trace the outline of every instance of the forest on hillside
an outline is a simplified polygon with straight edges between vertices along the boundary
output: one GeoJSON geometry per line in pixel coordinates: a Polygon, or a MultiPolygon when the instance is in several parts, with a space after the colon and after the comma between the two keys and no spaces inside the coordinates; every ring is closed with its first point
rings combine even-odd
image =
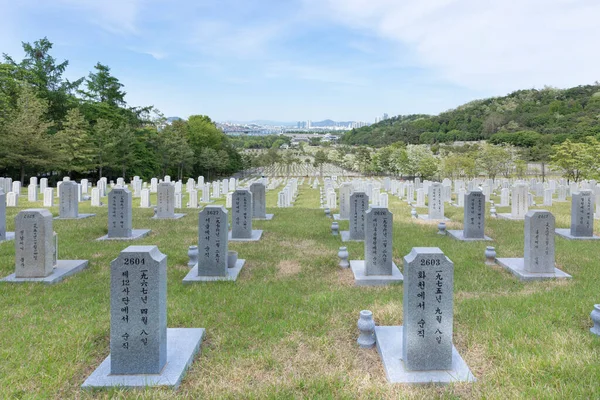
{"type": "Polygon", "coordinates": [[[207,115],[193,115],[187,119],[170,122],[153,106],[131,106],[126,103],[124,86],[107,65],[98,62],[87,76],[71,81],[63,77],[69,64],[68,60],[58,62],[52,55],[52,44],[46,37],[32,43],[23,43],[24,59],[17,60],[5,53],[0,61],[0,176],[11,176],[22,181],[31,176],[46,176],[52,180],[65,175],[74,178],[122,177],[127,178],[138,175],[145,179],[168,174],[181,179],[184,173],[194,176],[203,175],[210,179],[217,175],[233,173],[243,168],[243,158],[227,137],[207,115]]]}
{"type": "Polygon", "coordinates": [[[415,115],[397,116],[366,127],[354,129],[343,136],[341,143],[351,145],[364,145],[380,147],[399,142],[407,144],[425,144],[448,143],[456,141],[469,141],[488,140],[495,145],[505,143],[521,147],[530,147],[541,143],[549,145],[561,143],[568,138],[574,141],[581,141],[590,136],[600,137],[600,82],[595,84],[563,89],[552,88],[520,90],[505,96],[473,101],[435,116],[425,115],[415,115]]]}

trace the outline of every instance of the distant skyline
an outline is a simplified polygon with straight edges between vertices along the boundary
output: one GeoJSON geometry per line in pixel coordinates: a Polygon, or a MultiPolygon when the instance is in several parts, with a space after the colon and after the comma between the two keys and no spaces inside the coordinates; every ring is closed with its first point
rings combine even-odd
{"type": "Polygon", "coordinates": [[[597,0],[558,0],[551,2],[539,0],[432,0],[428,1],[368,0],[219,0],[0,0],[0,53],[7,53],[19,61],[22,57],[21,41],[32,42],[46,36],[54,45],[52,54],[58,61],[69,60],[70,64],[65,75],[72,80],[87,75],[98,61],[110,67],[112,74],[125,85],[127,103],[133,106],[154,105],[167,116],[187,117],[193,114],[205,114],[218,121],[276,120],[285,121],[325,120],[374,122],[377,116],[420,113],[435,114],[476,99],[505,95],[514,90],[554,86],[562,88],[593,83],[600,79],[597,67],[600,55],[595,49],[600,41],[600,31],[597,27],[600,4],[597,0]]]}

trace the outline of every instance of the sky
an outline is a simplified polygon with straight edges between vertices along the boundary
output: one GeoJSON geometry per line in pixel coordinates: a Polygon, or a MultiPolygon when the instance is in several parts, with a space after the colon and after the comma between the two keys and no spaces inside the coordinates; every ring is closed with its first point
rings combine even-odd
{"type": "Polygon", "coordinates": [[[244,121],[257,120],[296,121],[332,119],[340,121],[374,121],[376,116],[419,113],[436,114],[476,99],[507,94],[515,90],[552,86],[562,88],[593,83],[600,79],[600,31],[597,24],[600,8],[599,0],[191,0],[0,0],[0,53],[7,53],[19,61],[23,56],[21,42],[32,42],[46,36],[54,45],[52,54],[58,61],[69,60],[66,78],[73,79],[88,75],[97,62],[107,65],[125,87],[127,103],[132,106],[154,105],[167,116],[207,115],[218,121],[244,121]]]}

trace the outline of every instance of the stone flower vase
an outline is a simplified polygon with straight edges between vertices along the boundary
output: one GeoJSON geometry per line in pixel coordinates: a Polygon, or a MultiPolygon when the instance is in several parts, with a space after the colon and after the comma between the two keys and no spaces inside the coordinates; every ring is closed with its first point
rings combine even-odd
{"type": "Polygon", "coordinates": [[[331,227],[332,235],[334,236],[338,236],[339,234],[339,223],[335,221],[333,221],[331,227]]]}
{"type": "Polygon", "coordinates": [[[338,256],[340,260],[339,264],[338,265],[339,267],[344,269],[348,268],[350,264],[348,260],[349,254],[347,247],[340,247],[339,249],[338,256]]]}
{"type": "Polygon", "coordinates": [[[595,306],[594,304],[594,309],[591,313],[591,318],[594,323],[594,325],[590,330],[593,334],[600,335],[600,304],[596,304],[595,306]]]}
{"type": "Polygon", "coordinates": [[[234,268],[236,264],[238,257],[238,252],[236,251],[228,251],[227,258],[227,264],[228,268],[234,268]]]}
{"type": "Polygon", "coordinates": [[[198,246],[196,245],[191,245],[193,246],[189,246],[188,253],[189,260],[188,262],[188,266],[189,268],[193,268],[198,262],[198,246]]]}
{"type": "Polygon", "coordinates": [[[486,259],[485,264],[488,265],[495,265],[496,253],[495,248],[492,246],[487,246],[485,251],[484,254],[486,259]]]}
{"type": "Polygon", "coordinates": [[[357,341],[361,348],[370,348],[374,346],[376,342],[374,330],[375,330],[375,324],[372,312],[368,310],[361,310],[359,318],[357,325],[360,333],[359,337],[357,341]]]}

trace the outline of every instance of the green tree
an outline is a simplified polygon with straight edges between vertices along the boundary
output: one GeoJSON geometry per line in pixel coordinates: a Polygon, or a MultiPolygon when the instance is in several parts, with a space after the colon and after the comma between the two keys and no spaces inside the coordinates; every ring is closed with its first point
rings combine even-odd
{"type": "Polygon", "coordinates": [[[25,182],[25,173],[28,168],[35,172],[39,169],[52,166],[56,160],[56,152],[53,139],[48,133],[51,123],[46,120],[48,109],[48,102],[35,96],[34,89],[27,85],[23,85],[20,90],[15,110],[5,125],[5,131],[0,137],[0,159],[3,165],[19,168],[21,182],[25,182]]]}
{"type": "Polygon", "coordinates": [[[70,176],[72,171],[79,172],[83,172],[94,168],[93,161],[94,157],[90,134],[89,133],[90,125],[76,107],[68,111],[66,119],[63,125],[63,129],[59,131],[54,135],[54,139],[60,158],[60,168],[70,176]]]}
{"type": "Polygon", "coordinates": [[[478,155],[477,162],[480,169],[486,172],[486,173],[490,179],[495,179],[496,176],[506,170],[506,161],[510,156],[506,149],[499,146],[497,146],[486,144],[482,148],[478,155]]]}
{"type": "Polygon", "coordinates": [[[17,68],[15,79],[29,83],[33,87],[37,96],[47,101],[48,107],[45,115],[46,120],[56,122],[56,128],[60,128],[60,122],[64,120],[69,109],[77,103],[72,93],[82,83],[83,77],[72,82],[62,77],[69,63],[67,60],[57,64],[56,59],[50,55],[53,44],[45,37],[31,44],[23,41],[22,46],[26,56],[19,64],[7,54],[3,54],[5,62],[17,68]]]}
{"type": "Polygon", "coordinates": [[[113,142],[114,130],[111,121],[104,119],[99,119],[92,130],[92,137],[91,142],[94,155],[94,165],[98,170],[98,175],[99,179],[103,177],[103,173],[104,167],[110,165],[111,161],[112,150],[114,147],[114,140],[113,142]]]}
{"type": "Polygon", "coordinates": [[[320,172],[320,176],[323,177],[323,164],[327,163],[328,159],[326,154],[323,150],[319,149],[315,154],[314,159],[314,166],[318,168],[320,172]]]}
{"type": "Polygon", "coordinates": [[[589,152],[588,147],[585,143],[576,143],[568,139],[560,145],[553,146],[554,153],[550,156],[551,164],[554,168],[563,172],[563,176],[570,181],[578,182],[579,180],[583,178],[588,167],[589,162],[588,157],[589,152]]]}

